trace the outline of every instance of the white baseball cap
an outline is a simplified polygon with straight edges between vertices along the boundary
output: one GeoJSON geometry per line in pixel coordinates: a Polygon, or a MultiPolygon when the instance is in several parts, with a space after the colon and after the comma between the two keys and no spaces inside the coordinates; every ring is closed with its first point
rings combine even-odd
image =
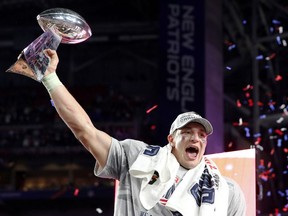
{"type": "Polygon", "coordinates": [[[198,114],[194,112],[184,112],[186,113],[179,114],[172,124],[170,128],[170,134],[171,134],[176,130],[182,127],[191,122],[193,122],[201,124],[204,128],[207,134],[208,135],[212,134],[213,130],[213,128],[211,124],[207,119],[203,118],[198,114]]]}

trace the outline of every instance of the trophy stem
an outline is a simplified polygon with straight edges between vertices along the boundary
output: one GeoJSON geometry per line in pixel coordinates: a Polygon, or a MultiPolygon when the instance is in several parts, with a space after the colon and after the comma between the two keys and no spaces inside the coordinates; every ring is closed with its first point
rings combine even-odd
{"type": "Polygon", "coordinates": [[[51,49],[56,50],[61,42],[62,37],[56,34],[52,28],[51,28],[45,32],[41,35],[22,51],[17,60],[6,72],[10,72],[19,74],[24,75],[33,79],[39,82],[43,79],[44,75],[49,63],[49,58],[45,55],[44,50],[47,49],[51,49]]]}

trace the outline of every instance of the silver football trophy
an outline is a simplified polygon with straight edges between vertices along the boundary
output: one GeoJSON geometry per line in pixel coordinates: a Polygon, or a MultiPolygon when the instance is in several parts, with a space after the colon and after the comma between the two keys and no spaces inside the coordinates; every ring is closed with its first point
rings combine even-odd
{"type": "Polygon", "coordinates": [[[46,70],[49,63],[49,58],[45,55],[43,51],[48,48],[51,49],[56,50],[60,43],[70,44],[74,44],[82,42],[88,39],[92,35],[91,30],[89,26],[85,20],[77,13],[71,10],[63,8],[55,8],[46,10],[41,13],[36,17],[38,22],[44,33],[42,34],[22,51],[18,57],[16,62],[6,71],[10,72],[24,75],[33,79],[40,82],[43,78],[46,70]]]}

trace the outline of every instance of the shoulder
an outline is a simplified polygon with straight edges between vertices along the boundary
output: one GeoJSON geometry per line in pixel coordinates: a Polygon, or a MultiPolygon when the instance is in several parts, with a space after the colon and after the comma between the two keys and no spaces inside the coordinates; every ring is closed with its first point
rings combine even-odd
{"type": "Polygon", "coordinates": [[[114,149],[113,152],[116,152],[116,154],[120,154],[116,157],[119,157],[120,155],[123,156],[123,158],[127,158],[129,162],[130,161],[134,161],[139,154],[139,153],[143,151],[147,148],[148,144],[145,143],[145,142],[133,139],[127,139],[119,141],[119,140],[114,139],[112,143],[112,149],[114,149]]]}
{"type": "Polygon", "coordinates": [[[224,178],[226,181],[229,187],[229,191],[232,190],[233,191],[239,189],[240,189],[240,187],[238,183],[234,180],[228,177],[224,176],[224,178]]]}
{"type": "Polygon", "coordinates": [[[115,154],[123,154],[121,155],[129,159],[129,161],[133,161],[134,160],[142,153],[150,156],[156,155],[159,151],[161,149],[167,149],[158,145],[152,145],[145,143],[145,142],[133,139],[127,139],[119,141],[119,140],[113,138],[112,141],[112,148],[111,152],[118,152],[115,154]]]}
{"type": "Polygon", "coordinates": [[[135,152],[139,152],[146,148],[149,145],[145,143],[145,142],[133,139],[124,139],[126,140],[119,141],[120,146],[124,149],[125,152],[131,152],[131,151],[135,152]]]}
{"type": "Polygon", "coordinates": [[[241,188],[238,183],[234,180],[230,178],[226,177],[223,178],[226,180],[226,181],[228,185],[229,189],[229,196],[233,197],[231,198],[236,197],[242,197],[240,196],[244,195],[241,188]]]}
{"type": "Polygon", "coordinates": [[[229,204],[228,211],[228,215],[242,216],[245,215],[246,207],[246,202],[244,194],[239,184],[234,180],[230,178],[226,177],[224,177],[228,185],[229,189],[229,201],[228,206],[229,204]]]}
{"type": "Polygon", "coordinates": [[[121,173],[126,173],[122,171],[128,168],[136,159],[140,152],[144,149],[147,144],[138,140],[130,139],[121,140],[121,141],[115,138],[112,138],[112,142],[109,151],[106,166],[100,170],[96,162],[96,169],[95,174],[98,176],[105,177],[109,177],[113,176],[113,178],[119,179],[121,173]]]}

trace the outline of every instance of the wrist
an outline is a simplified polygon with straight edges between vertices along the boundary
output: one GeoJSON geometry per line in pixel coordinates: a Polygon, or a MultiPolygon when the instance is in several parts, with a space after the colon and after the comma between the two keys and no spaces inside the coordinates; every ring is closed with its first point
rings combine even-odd
{"type": "Polygon", "coordinates": [[[42,80],[42,82],[45,87],[50,94],[56,87],[63,85],[61,81],[59,79],[56,73],[57,72],[52,72],[54,73],[51,73],[45,76],[42,80]]]}

